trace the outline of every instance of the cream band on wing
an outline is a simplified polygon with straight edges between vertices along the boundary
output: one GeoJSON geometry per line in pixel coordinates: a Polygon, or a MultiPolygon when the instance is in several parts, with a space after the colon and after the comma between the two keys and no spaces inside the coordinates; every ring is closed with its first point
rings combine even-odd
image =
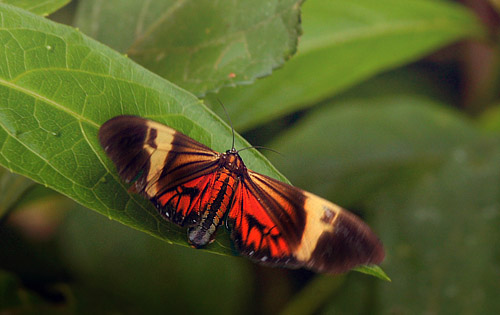
{"type": "Polygon", "coordinates": [[[148,121],[147,123],[148,129],[146,137],[147,140],[144,144],[143,149],[147,152],[150,157],[150,167],[149,172],[147,175],[147,182],[148,184],[144,190],[149,197],[153,197],[159,191],[160,187],[156,187],[159,185],[159,179],[164,168],[165,162],[169,152],[171,150],[175,132],[174,130],[158,124],[148,121]],[[156,147],[151,146],[151,143],[154,143],[156,147]],[[155,130],[155,135],[153,135],[153,130],[155,130]],[[155,136],[154,140],[150,137],[155,136]]]}
{"type": "Polygon", "coordinates": [[[301,261],[307,261],[310,259],[318,240],[324,232],[333,232],[334,224],[338,217],[340,212],[342,211],[341,208],[328,201],[310,193],[304,191],[305,196],[306,196],[304,208],[311,210],[306,212],[307,213],[305,226],[300,245],[295,251],[294,256],[301,261]],[[329,222],[324,220],[325,217],[331,218],[329,222]]]}

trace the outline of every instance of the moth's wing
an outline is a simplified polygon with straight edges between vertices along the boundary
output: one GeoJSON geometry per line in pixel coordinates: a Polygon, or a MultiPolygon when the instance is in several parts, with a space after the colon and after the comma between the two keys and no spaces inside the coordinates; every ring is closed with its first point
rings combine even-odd
{"type": "Polygon", "coordinates": [[[242,179],[236,191],[228,217],[228,223],[236,249],[253,260],[270,265],[293,267],[305,267],[319,272],[342,273],[358,265],[379,264],[384,258],[385,254],[381,242],[368,226],[355,215],[324,199],[305,191],[263,175],[251,171],[242,179]]]}
{"type": "Polygon", "coordinates": [[[146,196],[156,205],[162,215],[168,219],[180,225],[191,225],[199,220],[199,213],[208,189],[213,181],[214,174],[218,166],[219,154],[206,146],[171,128],[162,124],[136,116],[117,116],[103,124],[99,131],[100,142],[105,151],[116,167],[121,178],[127,182],[134,182],[133,190],[146,196]]]}

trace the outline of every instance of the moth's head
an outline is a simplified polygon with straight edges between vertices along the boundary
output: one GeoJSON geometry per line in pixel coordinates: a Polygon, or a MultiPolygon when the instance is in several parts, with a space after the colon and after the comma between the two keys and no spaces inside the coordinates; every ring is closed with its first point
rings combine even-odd
{"type": "Polygon", "coordinates": [[[221,156],[220,160],[221,166],[227,169],[232,172],[236,172],[234,173],[240,174],[246,171],[246,168],[243,162],[236,149],[232,148],[232,149],[228,150],[224,153],[221,156]]]}
{"type": "Polygon", "coordinates": [[[226,151],[225,154],[228,155],[229,155],[233,154],[238,155],[238,151],[234,148],[231,149],[226,151]]]}

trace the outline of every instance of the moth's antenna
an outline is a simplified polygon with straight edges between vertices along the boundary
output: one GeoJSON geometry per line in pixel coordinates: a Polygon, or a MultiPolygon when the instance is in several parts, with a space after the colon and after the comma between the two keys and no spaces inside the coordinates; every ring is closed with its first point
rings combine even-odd
{"type": "Polygon", "coordinates": [[[261,149],[269,150],[270,151],[280,155],[283,156],[283,154],[273,149],[266,147],[262,146],[258,146],[259,145],[255,146],[252,146],[241,149],[236,152],[237,153],[238,153],[245,150],[254,148],[261,149]]]}
{"type": "Polygon", "coordinates": [[[224,111],[230,123],[230,124],[232,131],[232,150],[236,149],[235,148],[234,146],[235,144],[235,134],[233,125],[230,117],[225,107],[218,97],[217,99],[224,111]]]}
{"type": "MultiPolygon", "coordinates": [[[[232,131],[232,150],[235,150],[235,146],[234,148],[235,142],[235,133],[232,121],[225,107],[218,97],[217,99],[219,103],[223,109],[230,123],[230,124],[232,131]]],[[[245,150],[254,148],[259,149],[265,149],[283,156],[281,153],[273,149],[262,146],[257,146],[252,146],[241,149],[235,152],[238,153],[245,150]]]]}

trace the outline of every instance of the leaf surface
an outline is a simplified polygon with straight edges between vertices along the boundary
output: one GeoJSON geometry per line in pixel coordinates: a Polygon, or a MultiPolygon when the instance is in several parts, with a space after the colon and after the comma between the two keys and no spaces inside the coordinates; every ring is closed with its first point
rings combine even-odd
{"type": "MultiPolygon", "coordinates": [[[[304,4],[302,17],[304,34],[301,38],[297,54],[281,69],[249,86],[223,89],[218,95],[208,95],[213,104],[216,97],[222,100],[227,105],[229,114],[238,130],[246,130],[295,111],[309,107],[318,102],[331,97],[351,86],[386,70],[414,61],[439,48],[461,39],[469,37],[479,37],[485,35],[479,23],[467,10],[456,4],[441,1],[423,0],[350,0],[352,1],[334,0],[330,1],[309,1],[304,4]]],[[[212,107],[217,112],[222,112],[216,105],[212,107]]]]}
{"type": "Polygon", "coordinates": [[[0,0],[0,4],[1,3],[9,4],[23,9],[39,15],[45,16],[50,14],[56,11],[70,2],[70,0],[0,0]]]}
{"type": "Polygon", "coordinates": [[[161,0],[144,1],[126,0],[91,0],[80,3],[77,15],[77,25],[88,35],[122,52],[126,52],[128,56],[147,68],[197,95],[204,95],[206,91],[218,90],[222,86],[253,82],[256,78],[268,75],[295,52],[300,31],[300,7],[302,0],[250,0],[236,1],[188,0],[167,1],[161,0]]]}

